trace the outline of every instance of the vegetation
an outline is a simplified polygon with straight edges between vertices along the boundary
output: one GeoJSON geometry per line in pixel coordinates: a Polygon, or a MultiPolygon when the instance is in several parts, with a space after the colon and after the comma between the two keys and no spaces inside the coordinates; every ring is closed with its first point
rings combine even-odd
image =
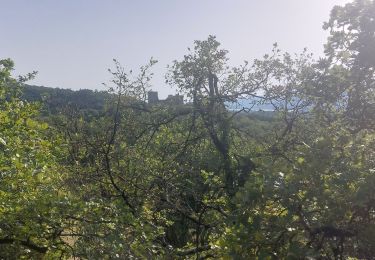
{"type": "Polygon", "coordinates": [[[42,104],[40,114],[46,117],[60,113],[66,113],[63,111],[69,108],[82,111],[86,114],[96,115],[104,109],[106,101],[111,97],[106,91],[94,91],[87,89],[83,89],[76,91],[68,89],[51,88],[39,86],[25,85],[20,87],[22,94],[20,98],[29,102],[42,104]]]}
{"type": "Polygon", "coordinates": [[[34,74],[16,79],[11,76],[13,62],[8,59],[0,62],[0,257],[6,259],[67,259],[74,257],[81,259],[210,259],[371,259],[375,254],[375,52],[375,1],[358,0],[341,7],[335,7],[328,22],[323,27],[331,33],[325,48],[325,56],[316,62],[306,50],[297,56],[281,52],[275,43],[272,52],[261,59],[232,68],[227,65],[227,52],[213,35],[202,41],[195,41],[189,52],[170,66],[165,79],[190,101],[182,106],[146,104],[146,95],[150,88],[151,70],[156,61],[151,60],[136,73],[128,72],[116,61],[112,73],[113,79],[106,92],[43,90],[23,86],[34,74]],[[254,113],[254,108],[262,105],[273,106],[273,112],[254,113]],[[228,110],[227,104],[238,102],[240,110],[228,110]],[[249,100],[245,107],[242,100],[249,100]]]}

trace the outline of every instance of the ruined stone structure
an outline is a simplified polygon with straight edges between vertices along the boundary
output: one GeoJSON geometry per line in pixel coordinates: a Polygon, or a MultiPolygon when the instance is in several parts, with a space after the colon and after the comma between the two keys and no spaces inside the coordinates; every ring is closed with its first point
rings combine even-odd
{"type": "Polygon", "coordinates": [[[159,104],[178,105],[183,105],[184,103],[183,99],[183,95],[175,94],[177,95],[168,95],[168,97],[164,100],[159,100],[157,91],[149,91],[148,94],[148,104],[153,105],[159,104]]]}
{"type": "Polygon", "coordinates": [[[148,94],[148,103],[152,105],[155,104],[157,104],[159,102],[158,93],[157,91],[149,91],[148,94]]]}

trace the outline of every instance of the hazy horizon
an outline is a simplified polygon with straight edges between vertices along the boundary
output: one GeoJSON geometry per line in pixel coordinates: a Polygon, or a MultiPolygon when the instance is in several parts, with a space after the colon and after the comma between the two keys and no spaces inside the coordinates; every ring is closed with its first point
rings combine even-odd
{"type": "Polygon", "coordinates": [[[317,0],[311,1],[291,0],[283,1],[271,0],[259,2],[253,1],[183,1],[177,2],[169,0],[155,2],[147,1],[130,2],[126,1],[54,1],[40,0],[34,1],[0,1],[4,13],[0,21],[3,26],[4,40],[0,41],[0,58],[12,58],[15,62],[16,68],[15,75],[22,74],[36,70],[39,75],[30,84],[73,89],[81,89],[85,88],[103,90],[101,83],[110,81],[110,75],[106,69],[113,67],[112,59],[116,57],[126,69],[135,69],[144,64],[152,57],[160,61],[154,68],[153,90],[159,91],[159,96],[163,98],[172,91],[164,82],[165,67],[175,59],[181,59],[193,41],[206,39],[208,35],[216,35],[223,48],[229,50],[230,64],[239,64],[245,60],[251,60],[271,51],[273,42],[278,42],[280,49],[291,52],[301,52],[305,46],[317,56],[323,54],[323,47],[327,34],[322,28],[323,22],[328,20],[330,11],[334,5],[342,5],[349,1],[343,0],[317,0]]]}

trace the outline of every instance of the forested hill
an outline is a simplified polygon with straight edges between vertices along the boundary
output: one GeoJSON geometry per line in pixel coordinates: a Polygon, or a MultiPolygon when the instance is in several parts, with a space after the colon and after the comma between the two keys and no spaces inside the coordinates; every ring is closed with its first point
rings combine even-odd
{"type": "MultiPolygon", "coordinates": [[[[69,107],[79,110],[82,112],[87,112],[94,115],[104,111],[105,104],[111,96],[111,94],[105,91],[101,91],[85,89],[76,90],[56,88],[32,85],[24,85],[22,88],[22,94],[21,98],[30,102],[40,102],[42,105],[41,113],[45,116],[52,114],[56,114],[69,107]]],[[[252,109],[251,118],[266,121],[270,120],[273,116],[272,107],[268,105],[258,105],[252,109]]],[[[240,100],[237,104],[228,104],[228,110],[237,111],[243,107],[248,107],[253,106],[250,101],[240,100]]]]}
{"type": "Polygon", "coordinates": [[[99,111],[103,110],[106,101],[110,96],[109,92],[84,89],[76,90],[46,87],[42,86],[29,85],[25,85],[22,89],[22,98],[28,101],[33,102],[39,102],[43,103],[43,113],[56,113],[65,107],[70,106],[82,110],[95,111],[99,111]]]}

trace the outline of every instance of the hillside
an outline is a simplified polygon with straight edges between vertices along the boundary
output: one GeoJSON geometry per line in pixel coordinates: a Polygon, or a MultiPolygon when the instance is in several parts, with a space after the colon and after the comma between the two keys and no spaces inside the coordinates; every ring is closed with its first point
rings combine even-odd
{"type": "Polygon", "coordinates": [[[66,107],[71,106],[81,110],[92,111],[102,111],[105,105],[106,100],[110,97],[110,93],[103,91],[95,91],[87,89],[74,90],[31,85],[25,85],[22,89],[22,98],[30,102],[41,102],[43,105],[43,114],[49,113],[53,114],[57,113],[66,107]]]}

